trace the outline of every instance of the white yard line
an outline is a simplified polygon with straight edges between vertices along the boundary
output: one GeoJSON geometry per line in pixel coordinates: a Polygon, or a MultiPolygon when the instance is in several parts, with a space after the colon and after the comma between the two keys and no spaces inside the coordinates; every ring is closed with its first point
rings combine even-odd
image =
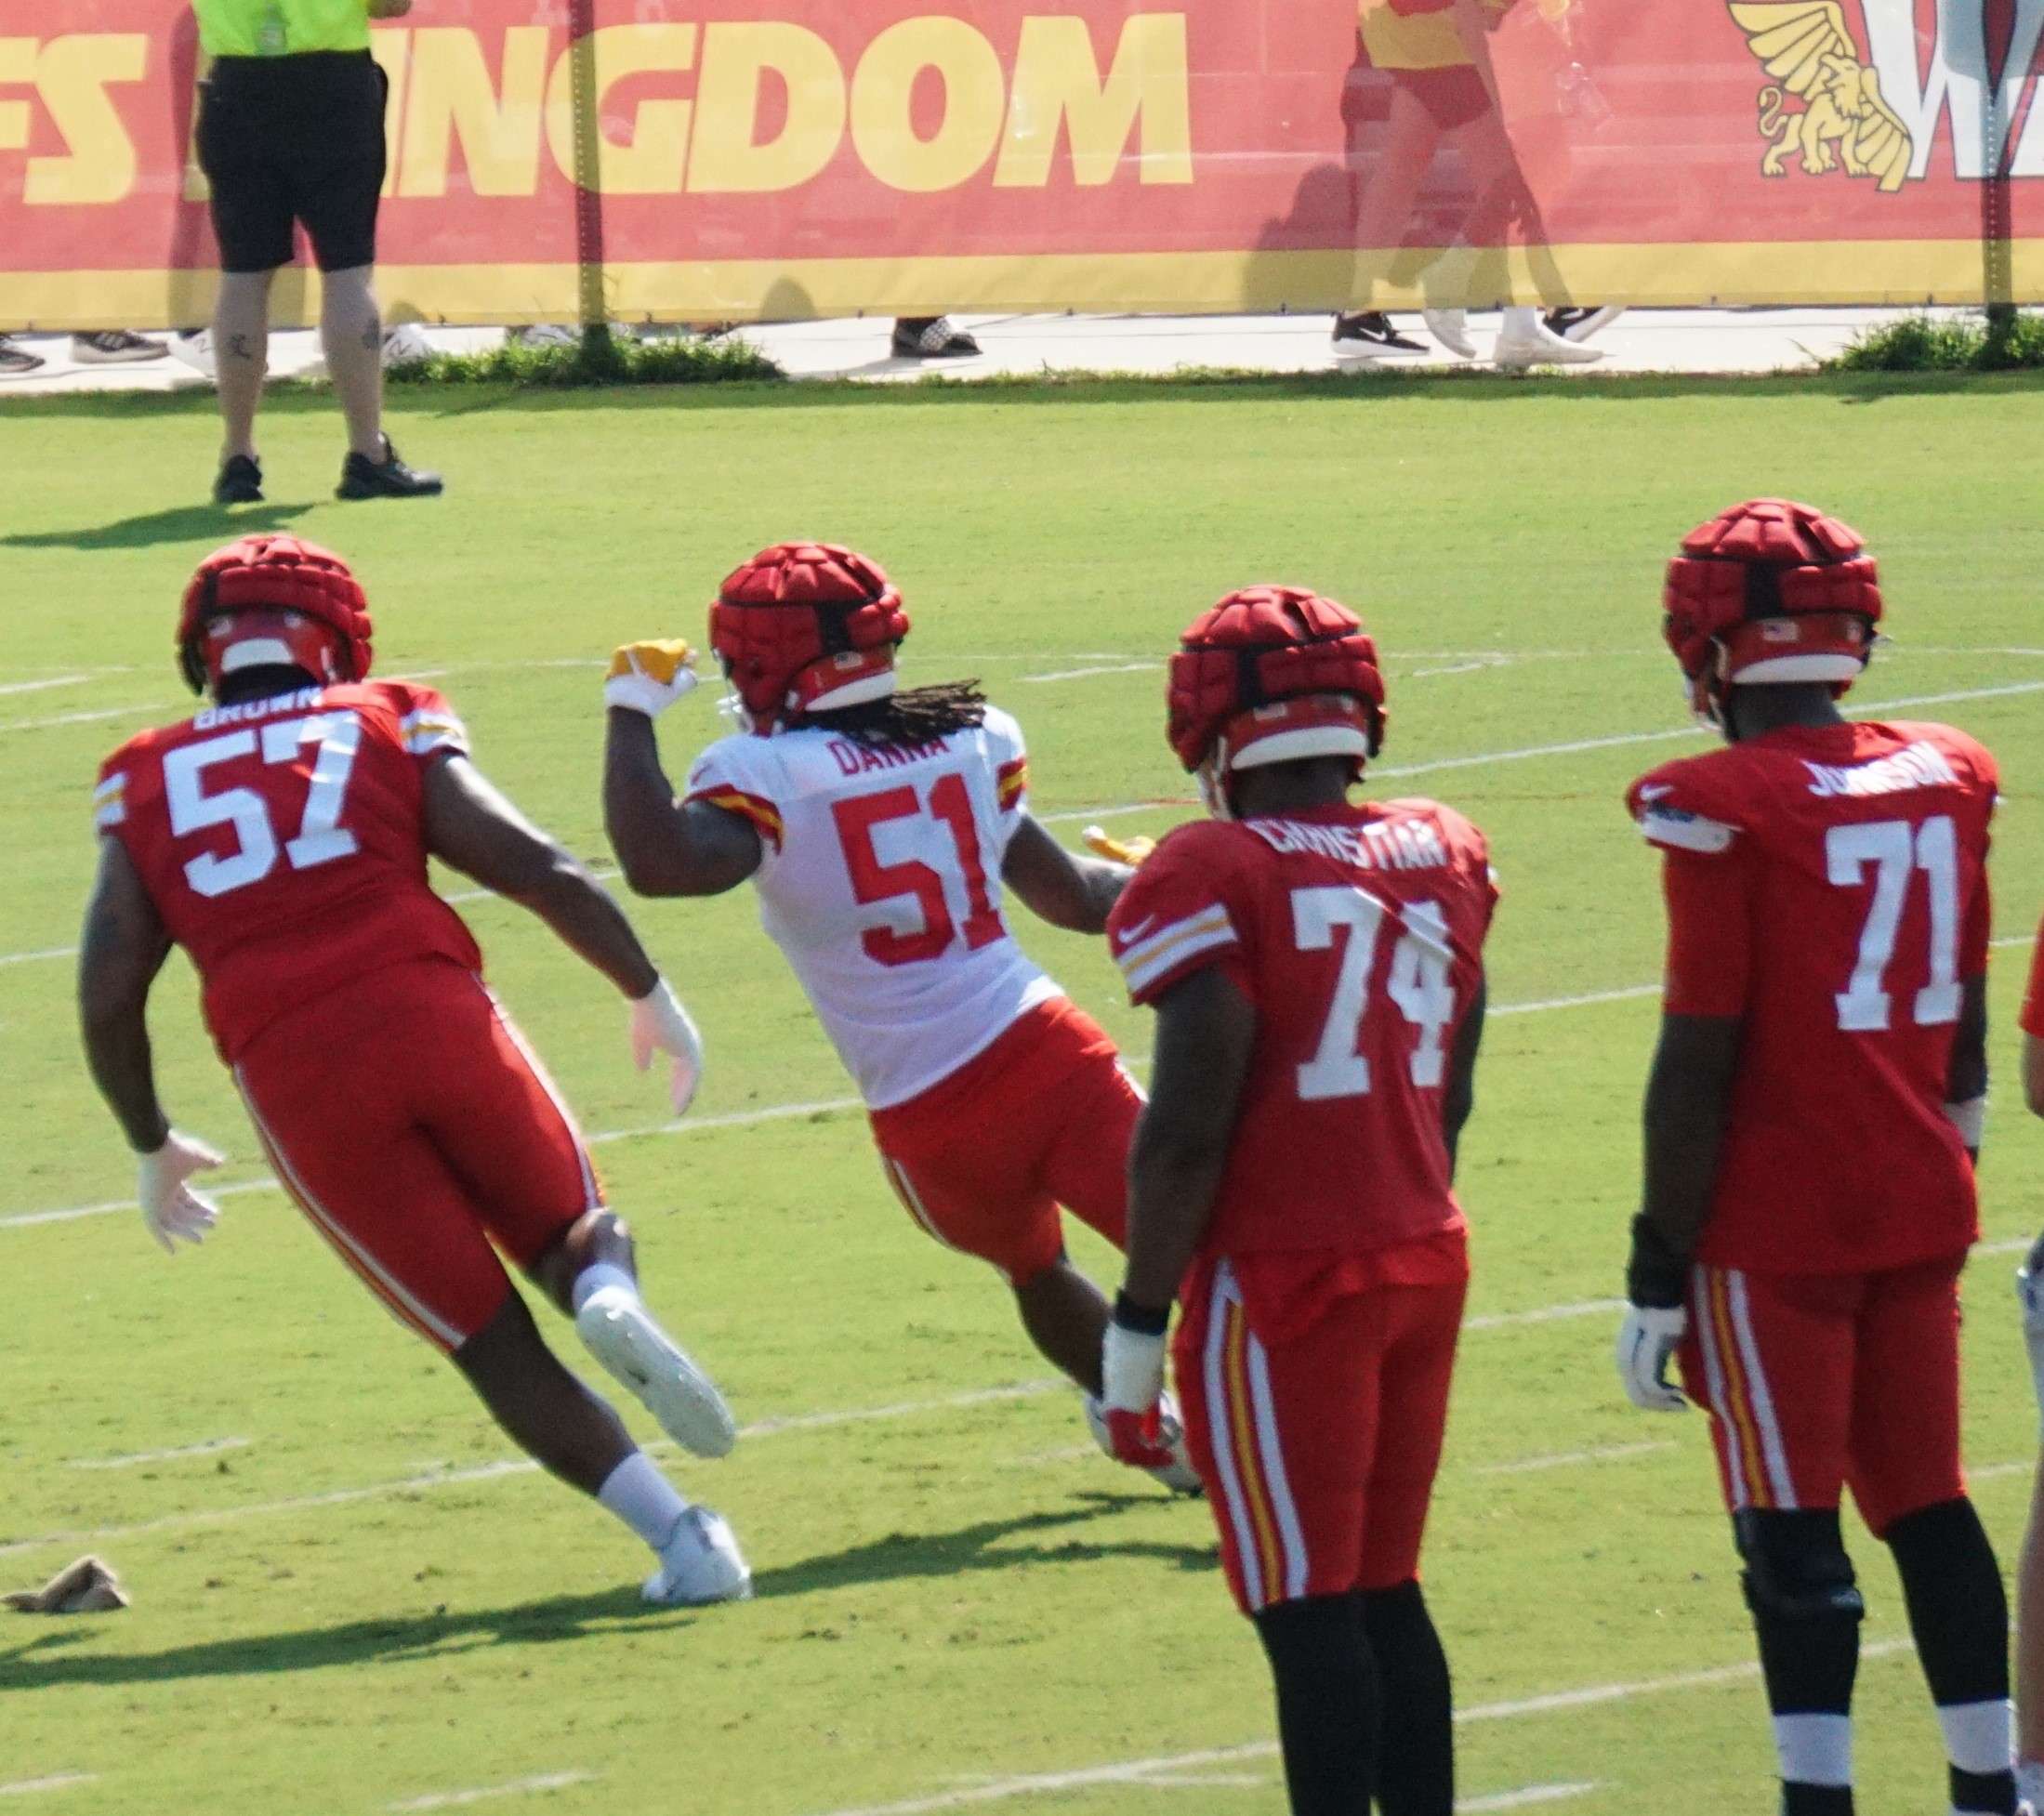
{"type": "Polygon", "coordinates": [[[1020,681],[1032,684],[1055,683],[1093,677],[1161,671],[1164,664],[1154,661],[1132,661],[1107,664],[1022,676],[1020,681]]]}
{"type": "Polygon", "coordinates": [[[1597,1782],[1574,1782],[1538,1785],[1458,1801],[1456,1807],[1458,1811],[1470,1813],[1514,1809],[1572,1799],[1601,1788],[1597,1782]]]}
{"type": "Polygon", "coordinates": [[[215,1454],[248,1447],[253,1441],[245,1437],[226,1437],[186,1446],[99,1458],[70,1459],[66,1467],[92,1470],[108,1470],[215,1454]]]}
{"type": "Polygon", "coordinates": [[[68,1773],[0,1784],[0,1796],[23,1796],[71,1788],[97,1782],[98,1773],[68,1773]]]}
{"type": "Polygon", "coordinates": [[[463,1807],[501,1797],[546,1793],[597,1782],[600,1775],[593,1771],[571,1770],[535,1775],[502,1783],[432,1794],[389,1803],[386,1808],[392,1812],[415,1812],[463,1807]]]}
{"type": "Polygon", "coordinates": [[[72,958],[76,955],[76,948],[72,946],[41,949],[0,955],[0,966],[72,958]]]}
{"type": "Polygon", "coordinates": [[[61,727],[134,717],[149,717],[173,709],[161,703],[141,703],[133,705],[106,709],[78,712],[42,718],[0,723],[0,734],[61,727]]]}
{"type": "Polygon", "coordinates": [[[73,673],[35,680],[0,684],[0,696],[9,696],[64,688],[87,683],[95,678],[87,674],[73,673]]]}
{"type": "Polygon", "coordinates": [[[1507,1462],[1478,1466],[1471,1470],[1473,1474],[1490,1476],[1535,1473],[1555,1468],[1623,1460],[1677,1449],[1674,1440],[1648,1441],[1574,1452],[1549,1454],[1507,1462]]]}
{"type": "Polygon", "coordinates": [[[1465,1333],[1566,1321],[1620,1311],[1625,1309],[1625,1301],[1615,1298],[1601,1298],[1593,1300],[1568,1303],[1514,1312],[1488,1314],[1467,1320],[1463,1326],[1465,1333]]]}

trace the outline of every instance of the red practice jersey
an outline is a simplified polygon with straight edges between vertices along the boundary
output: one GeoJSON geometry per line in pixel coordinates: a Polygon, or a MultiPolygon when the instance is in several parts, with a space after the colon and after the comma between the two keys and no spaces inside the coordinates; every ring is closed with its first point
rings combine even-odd
{"type": "Polygon", "coordinates": [[[103,764],[94,803],[98,828],[124,844],[171,937],[189,953],[201,976],[205,1022],[229,1063],[275,1017],[386,966],[438,955],[477,971],[481,955],[464,922],[428,886],[422,775],[437,753],[467,753],[466,735],[447,701],[434,690],[402,683],[369,682],[300,691],[230,706],[209,707],[186,723],[134,737],[103,764]]]}
{"type": "Polygon", "coordinates": [[[2020,1024],[2024,1033],[2044,1040],[2044,927],[2040,927],[2038,937],[2033,952],[2032,965],[2020,1017],[2020,1024]]]}
{"type": "Polygon", "coordinates": [[[1453,1041],[1481,983],[1481,953],[1497,898],[1483,835],[1455,811],[1427,800],[1404,800],[1178,827],[1139,869],[1110,918],[1110,943],[1136,1003],[1152,1005],[1197,970],[1219,967],[1255,1005],[1259,1026],[1228,1164],[1201,1254],[1300,1253],[1365,1255],[1459,1235],[1466,1225],[1452,1191],[1442,1110],[1453,1041]]]}
{"type": "Polygon", "coordinates": [[[1709,1266],[1788,1273],[1848,1273],[1894,1269],[1958,1251],[1978,1235],[1973,1171],[1958,1133],[1943,1112],[1964,982],[1985,971],[1990,919],[1985,863],[1998,775],[1992,756],[1970,736],[1940,724],[1849,723],[1782,730],[1660,768],[1633,784],[1629,802],[1646,837],[1664,849],[1670,928],[1665,1006],[1669,1014],[1744,1018],[1743,1043],[1712,1211],[1696,1258],[1709,1266]]]}

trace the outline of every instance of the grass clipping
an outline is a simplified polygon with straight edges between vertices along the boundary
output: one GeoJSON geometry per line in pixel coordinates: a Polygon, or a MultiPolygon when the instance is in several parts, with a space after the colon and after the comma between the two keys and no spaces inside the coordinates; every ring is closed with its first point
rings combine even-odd
{"type": "Polygon", "coordinates": [[[787,375],[776,362],[738,336],[662,338],[646,341],[600,329],[571,342],[533,345],[515,340],[475,353],[442,352],[389,368],[387,382],[402,385],[505,385],[535,388],[556,388],[773,381],[787,375]]]}
{"type": "Polygon", "coordinates": [[[2044,369],[2044,318],[2010,311],[1981,317],[1948,318],[1919,314],[1892,322],[1860,334],[1840,353],[1825,362],[1822,369],[1838,372],[1914,373],[1920,372],[1991,372],[2044,369]]]}

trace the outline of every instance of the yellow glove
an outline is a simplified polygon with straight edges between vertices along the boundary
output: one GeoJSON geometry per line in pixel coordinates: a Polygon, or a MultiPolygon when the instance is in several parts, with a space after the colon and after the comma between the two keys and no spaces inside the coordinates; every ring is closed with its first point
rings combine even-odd
{"type": "Polygon", "coordinates": [[[653,719],[698,685],[700,678],[692,667],[693,652],[688,641],[677,638],[641,641],[621,646],[613,653],[603,691],[606,705],[640,712],[653,719]]]}
{"type": "Polygon", "coordinates": [[[1155,840],[1146,836],[1138,836],[1126,839],[1114,837],[1096,824],[1083,828],[1082,837],[1086,845],[1098,855],[1133,868],[1140,866],[1155,849],[1155,840]]]}

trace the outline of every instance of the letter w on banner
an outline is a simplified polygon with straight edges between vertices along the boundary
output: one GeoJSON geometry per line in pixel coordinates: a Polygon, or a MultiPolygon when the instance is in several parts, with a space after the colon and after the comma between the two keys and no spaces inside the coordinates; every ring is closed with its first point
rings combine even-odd
{"type": "MultiPolygon", "coordinates": [[[[1996,218],[2000,294],[2044,300],[2044,83],[2037,82],[2043,0],[1481,0],[1475,29],[1448,0],[859,0],[471,1],[445,24],[428,7],[373,33],[390,86],[379,261],[391,318],[493,322],[571,319],[601,302],[615,317],[694,320],[980,309],[1233,310],[1454,302],[1964,302],[1983,299],[1983,218],[1996,218]]],[[[0,44],[0,328],[191,325],[209,308],[215,256],[204,180],[189,151],[203,62],[190,9],[160,0],[69,0],[61,8],[14,7],[0,44]]],[[[307,282],[280,287],[281,317],[308,319],[307,282]]]]}

